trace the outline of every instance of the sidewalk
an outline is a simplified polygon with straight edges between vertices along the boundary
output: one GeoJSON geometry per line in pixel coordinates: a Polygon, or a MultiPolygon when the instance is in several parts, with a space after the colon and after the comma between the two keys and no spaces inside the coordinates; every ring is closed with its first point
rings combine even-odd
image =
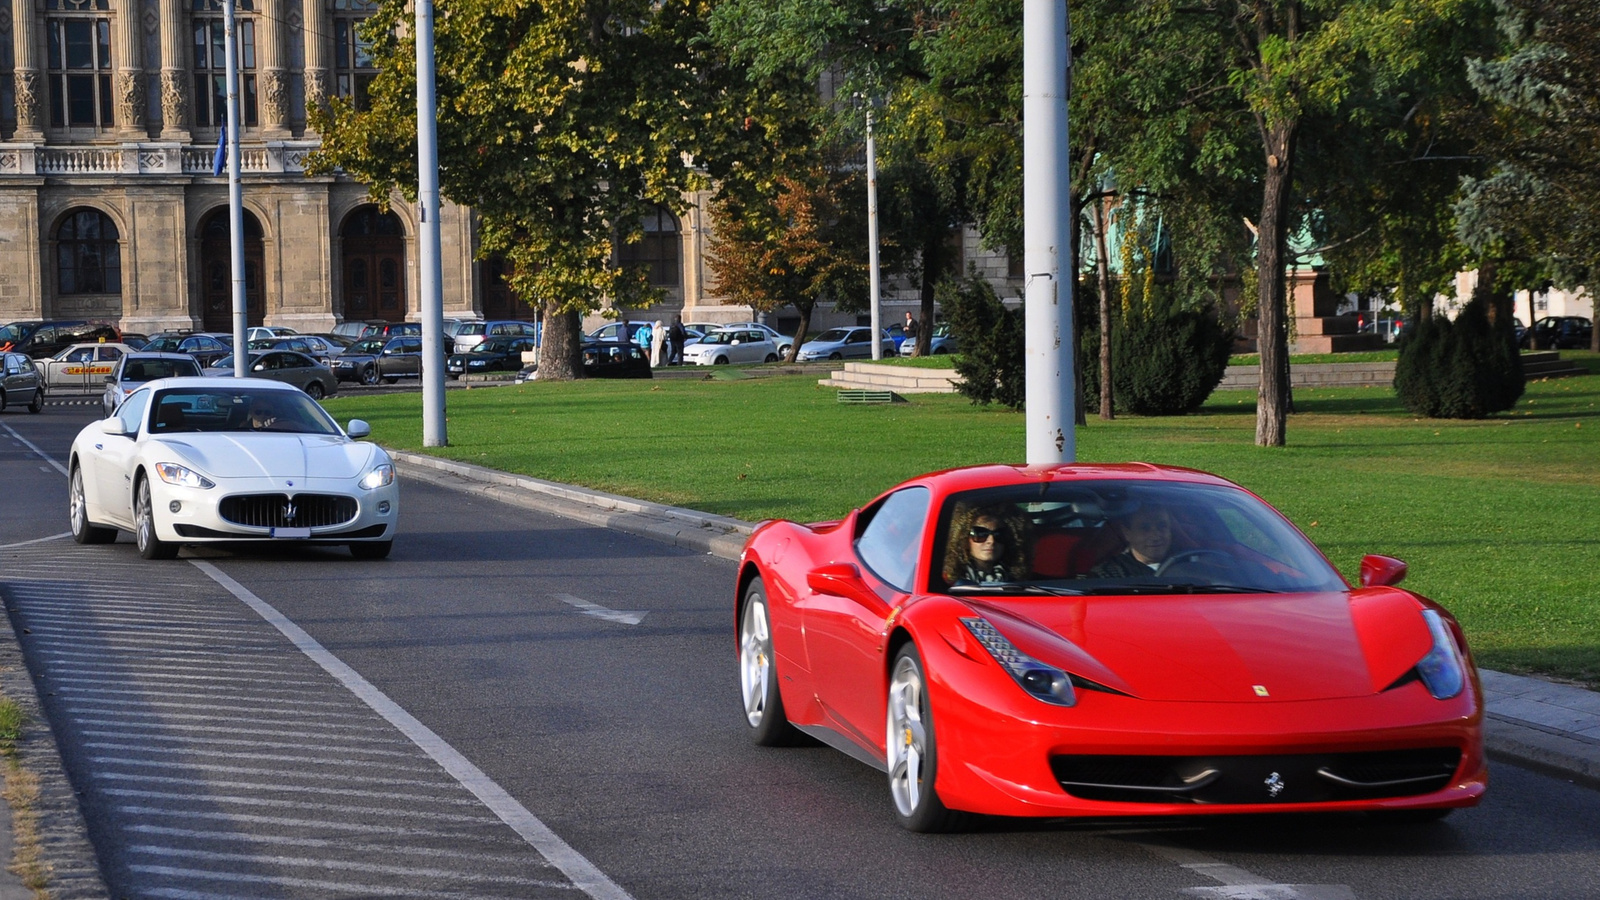
{"type": "MultiPolygon", "coordinates": [[[[407,476],[661,541],[735,561],[754,525],[740,520],[693,511],[408,452],[389,451],[407,476]]],[[[1491,759],[1515,764],[1600,790],[1600,694],[1583,688],[1489,670],[1479,670],[1486,703],[1485,741],[1491,759]]]]}

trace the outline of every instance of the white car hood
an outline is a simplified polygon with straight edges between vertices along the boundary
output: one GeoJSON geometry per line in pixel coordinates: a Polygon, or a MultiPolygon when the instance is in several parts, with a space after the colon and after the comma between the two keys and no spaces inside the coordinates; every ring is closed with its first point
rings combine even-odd
{"type": "Polygon", "coordinates": [[[170,448],[183,457],[182,461],[212,478],[244,478],[263,477],[286,478],[349,479],[361,475],[373,462],[377,447],[370,443],[349,440],[341,436],[300,434],[187,434],[152,440],[152,444],[170,448]]]}

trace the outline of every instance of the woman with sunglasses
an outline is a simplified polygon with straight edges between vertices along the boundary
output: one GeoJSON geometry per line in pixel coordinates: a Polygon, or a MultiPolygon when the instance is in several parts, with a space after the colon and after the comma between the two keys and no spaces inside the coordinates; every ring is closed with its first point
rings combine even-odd
{"type": "Polygon", "coordinates": [[[959,503],[954,511],[942,574],[947,583],[990,583],[1026,580],[1029,570],[1027,555],[1031,542],[1027,538],[1028,521],[1012,504],[1001,504],[973,507],[959,503]]]}

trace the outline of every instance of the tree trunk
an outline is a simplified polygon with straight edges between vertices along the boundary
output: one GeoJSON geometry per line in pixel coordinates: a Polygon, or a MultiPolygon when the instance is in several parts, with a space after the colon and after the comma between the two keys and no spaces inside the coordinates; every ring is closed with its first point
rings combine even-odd
{"type": "Polygon", "coordinates": [[[940,265],[936,272],[930,264],[929,258],[925,255],[920,287],[920,303],[918,329],[914,347],[914,356],[931,356],[931,346],[937,281],[940,274],[945,270],[947,261],[943,253],[936,257],[940,265]]]}
{"type": "Polygon", "coordinates": [[[1100,419],[1114,420],[1114,399],[1111,333],[1112,326],[1111,307],[1111,289],[1106,228],[1107,221],[1103,198],[1097,198],[1094,207],[1095,241],[1097,260],[1096,270],[1099,311],[1100,419]]]}
{"type": "MultiPolygon", "coordinates": [[[[1528,299],[1529,319],[1527,325],[1527,332],[1530,350],[1538,350],[1537,335],[1533,328],[1536,318],[1534,292],[1530,289],[1528,293],[1528,299]]],[[[1480,267],[1479,282],[1483,281],[1483,271],[1480,267]]]]}
{"type": "Polygon", "coordinates": [[[1287,338],[1286,257],[1289,194],[1296,122],[1272,122],[1263,130],[1267,159],[1257,245],[1258,305],[1258,347],[1260,358],[1260,383],[1258,394],[1256,444],[1260,446],[1284,446],[1286,442],[1286,422],[1290,401],[1290,383],[1287,338]]]}
{"type": "Polygon", "coordinates": [[[815,300],[796,302],[792,304],[799,313],[799,322],[790,347],[784,361],[788,363],[795,363],[801,345],[805,342],[815,304],[815,300]]]}
{"type": "Polygon", "coordinates": [[[541,353],[537,378],[542,381],[570,381],[582,377],[580,319],[577,311],[558,312],[548,305],[545,311],[541,353]]]}

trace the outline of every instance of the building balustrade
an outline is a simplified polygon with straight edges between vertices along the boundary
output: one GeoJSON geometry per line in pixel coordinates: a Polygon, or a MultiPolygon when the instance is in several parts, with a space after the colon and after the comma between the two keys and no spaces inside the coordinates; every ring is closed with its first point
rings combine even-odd
{"type": "MultiPolygon", "coordinates": [[[[190,145],[160,142],[142,142],[108,146],[53,146],[33,144],[0,144],[0,176],[69,176],[212,175],[216,150],[214,146],[190,145]]],[[[307,157],[319,145],[314,141],[283,141],[240,147],[241,172],[248,174],[299,173],[304,171],[307,157]]]]}

